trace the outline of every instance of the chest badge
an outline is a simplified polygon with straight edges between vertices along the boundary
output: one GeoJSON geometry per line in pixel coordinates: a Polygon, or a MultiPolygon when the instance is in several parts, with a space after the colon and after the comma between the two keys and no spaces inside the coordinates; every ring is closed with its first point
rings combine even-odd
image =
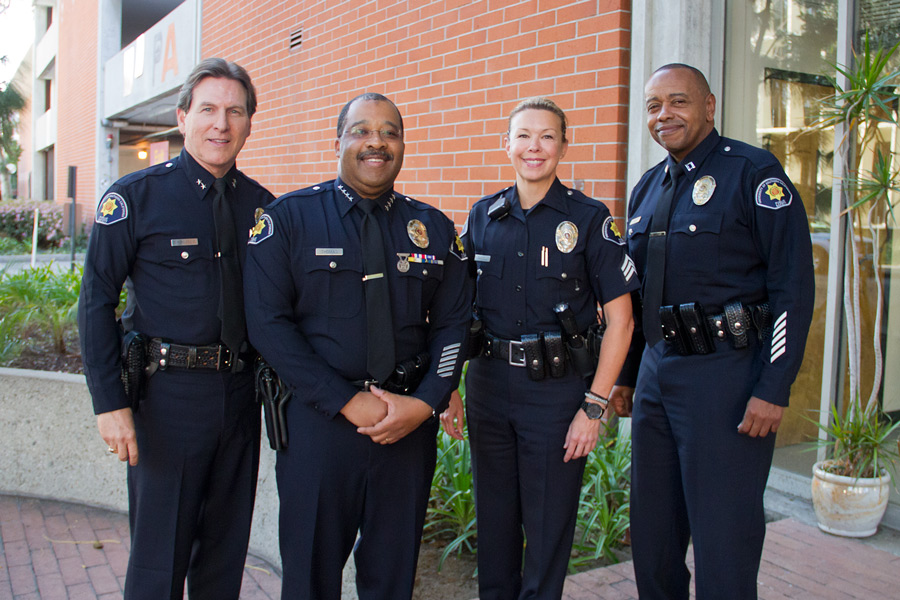
{"type": "Polygon", "coordinates": [[[716,181],[712,176],[706,175],[697,180],[694,184],[692,195],[692,198],[695,205],[701,206],[706,204],[712,196],[716,187],[716,181]]]}
{"type": "Polygon", "coordinates": [[[397,253],[398,258],[397,267],[398,271],[402,273],[408,272],[410,267],[409,262],[410,253],[397,253]]]}
{"type": "Polygon", "coordinates": [[[429,240],[427,230],[424,224],[420,220],[413,219],[408,222],[407,227],[407,232],[410,239],[417,247],[425,249],[429,244],[429,240]]]}
{"type": "Polygon", "coordinates": [[[574,248],[577,242],[578,236],[578,230],[575,224],[569,221],[563,221],[558,226],[555,233],[555,237],[556,245],[559,251],[565,253],[570,253],[574,248]]]}

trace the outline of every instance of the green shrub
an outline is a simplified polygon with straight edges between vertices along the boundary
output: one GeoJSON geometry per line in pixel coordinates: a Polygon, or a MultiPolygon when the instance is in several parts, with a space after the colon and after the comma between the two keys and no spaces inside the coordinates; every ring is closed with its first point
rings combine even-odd
{"type": "Polygon", "coordinates": [[[14,274],[3,274],[0,280],[0,317],[14,316],[20,333],[23,328],[31,326],[45,329],[51,333],[55,350],[62,354],[66,353],[65,333],[75,326],[81,279],[83,269],[77,266],[75,270],[59,270],[50,265],[26,269],[14,274]]]}
{"type": "Polygon", "coordinates": [[[4,236],[30,245],[32,239],[34,215],[34,210],[38,209],[39,213],[38,236],[38,247],[43,248],[59,248],[64,246],[68,240],[65,224],[63,222],[63,205],[45,201],[5,201],[0,203],[0,236],[4,236]]]}

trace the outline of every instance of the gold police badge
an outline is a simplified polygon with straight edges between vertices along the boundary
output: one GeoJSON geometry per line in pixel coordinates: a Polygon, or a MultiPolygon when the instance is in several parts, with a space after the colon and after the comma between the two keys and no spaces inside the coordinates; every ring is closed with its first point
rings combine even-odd
{"type": "Polygon", "coordinates": [[[706,204],[712,196],[716,187],[716,180],[711,176],[707,175],[702,177],[695,182],[692,194],[692,198],[695,205],[701,206],[706,204]]]}
{"type": "Polygon", "coordinates": [[[407,227],[407,233],[412,242],[417,246],[424,249],[428,247],[429,241],[427,230],[425,226],[421,221],[414,219],[408,222],[407,227]]]}
{"type": "Polygon", "coordinates": [[[559,251],[565,253],[570,253],[574,248],[577,242],[578,236],[578,229],[574,223],[567,221],[563,221],[558,226],[555,233],[555,237],[556,245],[559,251]]]}

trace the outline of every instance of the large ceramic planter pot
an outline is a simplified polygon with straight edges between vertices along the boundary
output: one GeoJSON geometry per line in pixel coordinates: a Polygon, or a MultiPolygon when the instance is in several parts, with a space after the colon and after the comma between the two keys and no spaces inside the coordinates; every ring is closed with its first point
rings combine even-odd
{"type": "Polygon", "coordinates": [[[874,478],[855,478],[832,474],[822,469],[822,465],[829,461],[819,461],[813,467],[812,498],[819,528],[828,533],[850,537],[865,537],[874,535],[887,507],[889,496],[890,476],[882,471],[882,476],[874,478]]]}

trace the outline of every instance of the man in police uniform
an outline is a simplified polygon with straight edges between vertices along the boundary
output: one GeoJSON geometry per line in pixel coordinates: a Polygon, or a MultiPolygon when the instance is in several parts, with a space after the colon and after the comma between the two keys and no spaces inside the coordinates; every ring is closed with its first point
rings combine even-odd
{"type": "Polygon", "coordinates": [[[272,194],[236,169],[235,160],[251,130],[251,119],[256,109],[256,91],[245,69],[222,59],[206,59],[193,70],[182,88],[176,109],[185,148],[177,158],[126,176],[112,185],[99,203],[88,249],[79,304],[79,323],[85,371],[101,436],[121,461],[128,461],[129,508],[132,544],[125,585],[125,599],[182,599],[186,576],[190,597],[215,600],[239,598],[257,479],[260,416],[253,392],[252,370],[241,306],[219,302],[222,295],[240,303],[240,269],[255,211],[272,201],[272,194]],[[121,379],[120,330],[114,313],[126,278],[129,302],[122,324],[149,339],[150,376],[136,412],[130,405],[121,379]],[[223,341],[223,321],[231,323],[228,346],[223,341]],[[233,224],[219,216],[230,207],[233,224]],[[235,295],[219,285],[237,284],[235,295]],[[226,261],[238,269],[226,272],[226,261]]]}
{"type": "Polygon", "coordinates": [[[812,313],[814,289],[811,244],[805,211],[799,195],[773,154],[721,136],[714,129],[715,100],[702,73],[687,65],[673,64],[659,68],[644,87],[650,136],[670,153],[667,158],[644,175],[633,191],[627,223],[627,243],[643,281],[643,335],[639,335],[610,400],[620,414],[627,414],[633,397],[633,454],[631,528],[637,588],[642,599],[688,599],[690,574],[683,561],[690,538],[694,544],[697,599],[756,599],[756,580],[765,532],[763,498],[777,430],[801,361],[812,313]]]}
{"type": "Polygon", "coordinates": [[[259,220],[250,239],[245,282],[247,314],[251,341],[295,392],[287,407],[288,446],[277,459],[284,600],[340,598],[342,569],[360,533],[354,550],[359,598],[393,600],[411,597],[418,551],[436,455],[437,418],[458,381],[469,320],[471,298],[464,253],[451,221],[435,208],[396,193],[392,188],[404,158],[403,123],[397,107],[384,96],[368,93],[351,100],[341,111],[337,125],[338,179],[281,196],[259,220]],[[380,232],[379,250],[372,246],[372,228],[380,232]]]}

